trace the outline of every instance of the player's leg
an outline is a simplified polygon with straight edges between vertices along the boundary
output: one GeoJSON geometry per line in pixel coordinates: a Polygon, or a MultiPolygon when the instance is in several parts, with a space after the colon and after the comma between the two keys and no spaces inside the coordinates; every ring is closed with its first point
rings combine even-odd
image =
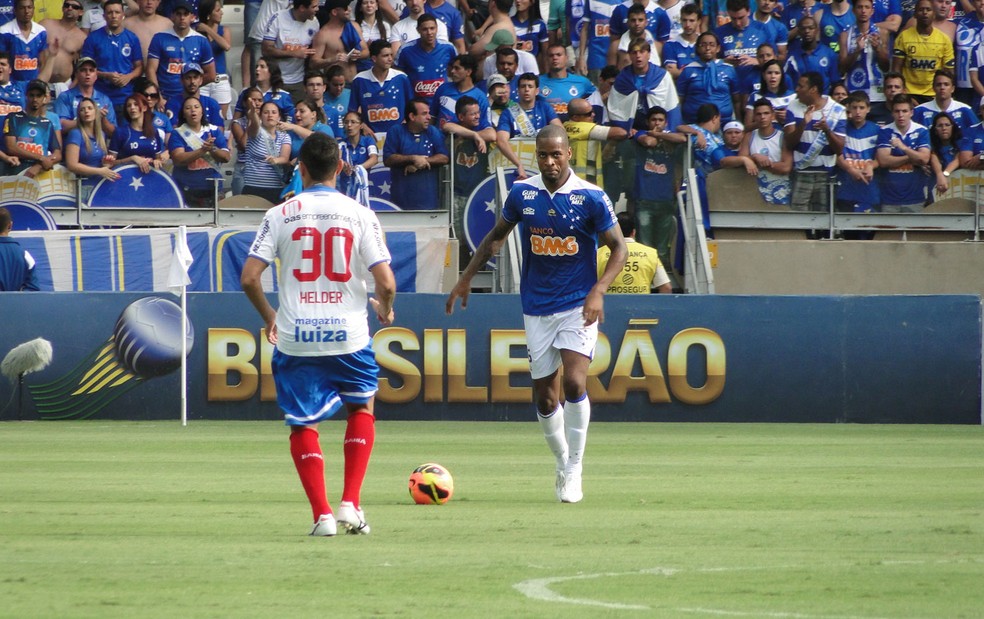
{"type": "Polygon", "coordinates": [[[290,451],[303,488],[311,506],[314,521],[314,525],[310,534],[317,536],[330,536],[336,534],[336,526],[326,494],[323,453],[321,448],[316,424],[304,426],[292,426],[290,436],[290,451]]]}
{"type": "Polygon", "coordinates": [[[533,386],[534,403],[537,411],[537,418],[546,441],[556,461],[555,489],[559,500],[564,481],[564,470],[566,466],[568,449],[560,398],[560,379],[559,368],[561,363],[560,352],[551,345],[554,336],[553,317],[524,316],[524,320],[533,386]]]}
{"type": "Polygon", "coordinates": [[[327,499],[323,452],[320,445],[317,424],[333,415],[341,407],[341,400],[325,379],[326,374],[322,368],[323,358],[315,357],[294,357],[275,350],[271,362],[271,368],[277,392],[278,405],[284,412],[286,424],[291,428],[290,441],[290,450],[300,481],[311,506],[314,522],[311,535],[328,536],[336,534],[336,526],[331,507],[327,499]]]}
{"type": "Polygon", "coordinates": [[[558,349],[563,365],[563,377],[564,421],[568,446],[568,455],[565,471],[565,482],[561,500],[565,502],[579,502],[583,497],[581,485],[582,465],[590,419],[590,404],[586,389],[588,368],[597,342],[598,328],[597,322],[589,326],[584,326],[582,308],[578,307],[564,314],[552,344],[558,349]]]}
{"type": "Polygon", "coordinates": [[[354,353],[334,358],[336,376],[344,378],[336,379],[340,397],[345,404],[348,415],[343,445],[344,463],[343,489],[340,503],[335,515],[338,524],[351,534],[368,534],[370,530],[361,507],[361,492],[374,444],[375,434],[374,398],[378,385],[378,368],[371,345],[354,353]]]}
{"type": "Polygon", "coordinates": [[[581,486],[582,463],[586,445],[591,408],[586,389],[586,379],[590,358],[579,352],[568,350],[561,350],[564,368],[563,387],[565,402],[563,409],[564,422],[568,447],[568,457],[565,469],[565,484],[561,499],[565,502],[579,502],[583,497],[581,486]]]}

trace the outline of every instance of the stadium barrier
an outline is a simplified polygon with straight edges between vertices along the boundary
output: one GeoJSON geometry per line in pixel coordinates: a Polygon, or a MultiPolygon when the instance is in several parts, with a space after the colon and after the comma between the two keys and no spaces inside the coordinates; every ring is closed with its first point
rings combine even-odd
{"type": "MultiPolygon", "coordinates": [[[[606,298],[606,318],[590,369],[588,387],[595,421],[955,423],[981,423],[981,301],[976,296],[788,297],[613,295],[606,298]]],[[[37,336],[50,340],[55,354],[51,366],[25,377],[20,406],[8,407],[3,419],[174,419],[178,424],[180,395],[180,311],[173,295],[129,293],[0,293],[6,324],[0,332],[0,355],[37,336]]],[[[515,295],[472,295],[468,308],[444,315],[444,295],[412,294],[397,296],[395,326],[375,330],[374,348],[382,369],[377,410],[380,419],[534,420],[519,296],[515,295]]],[[[189,331],[188,382],[188,419],[280,420],[270,368],[272,349],[266,342],[260,320],[243,293],[189,293],[188,298],[189,331]]],[[[0,383],[0,399],[18,401],[15,384],[0,383]]],[[[319,326],[298,326],[328,338],[332,333],[319,326]]]]}

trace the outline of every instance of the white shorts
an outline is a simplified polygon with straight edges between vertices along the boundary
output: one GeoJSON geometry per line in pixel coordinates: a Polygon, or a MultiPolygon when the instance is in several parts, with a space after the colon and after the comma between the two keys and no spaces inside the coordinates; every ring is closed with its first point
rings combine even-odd
{"type": "Polygon", "coordinates": [[[560,350],[570,350],[592,359],[598,335],[598,321],[587,327],[584,326],[583,308],[579,306],[559,313],[543,316],[524,315],[524,321],[531,375],[533,379],[545,378],[555,372],[561,365],[560,350]]]}
{"type": "Polygon", "coordinates": [[[200,93],[213,99],[220,104],[228,104],[232,102],[232,94],[229,76],[224,74],[216,75],[216,81],[206,85],[203,85],[200,89],[200,93]]]}

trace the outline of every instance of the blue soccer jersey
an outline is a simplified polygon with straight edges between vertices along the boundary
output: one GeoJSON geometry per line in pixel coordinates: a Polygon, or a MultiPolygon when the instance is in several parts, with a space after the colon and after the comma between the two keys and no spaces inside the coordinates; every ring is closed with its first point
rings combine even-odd
{"type": "Polygon", "coordinates": [[[648,200],[663,201],[671,201],[675,199],[676,190],[675,171],[679,156],[674,149],[667,149],[662,144],[651,148],[644,147],[638,140],[646,132],[638,132],[635,137],[636,153],[635,195],[648,200]]]}
{"type": "Polygon", "coordinates": [[[717,59],[707,63],[697,60],[684,67],[677,79],[677,92],[682,101],[682,113],[684,122],[691,123],[696,122],[697,112],[702,104],[711,103],[717,105],[723,123],[734,118],[732,94],[739,91],[739,79],[733,67],[721,60],[717,59]]]}
{"type": "MultiPolygon", "coordinates": [[[[7,115],[4,125],[3,135],[15,137],[16,145],[32,154],[38,158],[51,155],[55,151],[61,149],[57,134],[59,129],[48,117],[34,117],[23,111],[7,115]]],[[[21,158],[21,165],[11,170],[15,174],[34,165],[38,161],[33,159],[21,158]]]]}
{"type": "MultiPolygon", "coordinates": [[[[87,37],[80,53],[80,57],[89,57],[94,59],[100,72],[110,72],[127,74],[133,71],[134,64],[143,60],[142,49],[139,39],[136,34],[124,28],[119,34],[111,34],[106,26],[90,33],[87,37]]],[[[133,90],[131,82],[121,87],[116,86],[106,79],[99,78],[95,85],[96,89],[110,98],[114,105],[122,105],[133,90]]]]}
{"type": "MultiPolygon", "coordinates": [[[[439,180],[440,168],[434,167],[405,175],[402,170],[395,170],[391,176],[392,182],[392,195],[395,202],[404,210],[429,210],[441,208],[439,202],[439,180]]],[[[406,155],[420,155],[428,157],[438,154],[448,155],[443,134],[435,126],[429,126],[423,133],[413,134],[404,123],[394,126],[388,131],[383,149],[383,159],[395,154],[406,155]]]]}
{"type": "Polygon", "coordinates": [[[585,18],[588,24],[586,45],[588,54],[587,65],[589,70],[601,70],[607,63],[607,55],[610,43],[610,21],[615,8],[621,4],[618,0],[585,0],[585,18]]]}
{"type": "MultiPolygon", "coordinates": [[[[893,169],[883,169],[881,188],[882,200],[883,204],[896,205],[904,205],[923,202],[924,197],[925,179],[921,170],[916,168],[911,164],[907,163],[893,169]]],[[[892,146],[890,141],[895,137],[899,137],[909,148],[917,150],[930,148],[929,134],[925,127],[912,122],[903,134],[894,123],[880,129],[878,140],[878,149],[889,148],[892,156],[899,157],[906,155],[903,151],[892,146]]]]}
{"type": "Polygon", "coordinates": [[[512,20],[516,34],[517,41],[516,48],[529,52],[535,56],[539,56],[541,50],[545,48],[549,40],[549,35],[546,24],[541,20],[528,20],[524,22],[519,20],[514,16],[512,20]]]}
{"type": "MultiPolygon", "coordinates": [[[[672,26],[672,22],[668,13],[653,0],[646,6],[647,28],[653,36],[656,41],[666,42],[670,37],[672,26]]],[[[628,10],[635,4],[635,0],[630,0],[620,4],[613,9],[610,24],[610,35],[621,37],[628,29],[627,21],[628,17],[628,10]]]]}
{"type": "MultiPolygon", "coordinates": [[[[264,102],[274,102],[281,109],[281,119],[293,119],[295,108],[293,101],[289,93],[284,90],[269,90],[263,93],[264,102]]],[[[241,115],[245,115],[244,99],[245,97],[245,89],[239,96],[234,111],[241,115]]]]}
{"type": "MultiPolygon", "coordinates": [[[[778,49],[773,30],[762,23],[751,19],[746,28],[739,30],[732,22],[717,28],[715,32],[721,42],[721,56],[725,58],[743,56],[756,57],[758,47],[763,44],[770,44],[777,53],[778,49]]],[[[760,71],[758,65],[743,65],[735,68],[740,78],[760,71]]]]}
{"type": "Polygon", "coordinates": [[[829,47],[825,45],[818,45],[813,51],[807,52],[797,45],[790,51],[784,68],[787,75],[792,79],[794,83],[798,82],[799,77],[808,72],[819,72],[823,79],[822,95],[828,93],[831,85],[840,80],[841,75],[838,68],[839,62],[838,55],[829,47]]]}
{"type": "Polygon", "coordinates": [[[976,157],[984,154],[984,122],[971,126],[963,135],[959,143],[959,148],[961,152],[969,152],[976,157]]]}
{"type": "Polygon", "coordinates": [[[598,235],[616,225],[614,206],[602,189],[579,178],[572,171],[567,181],[552,197],[539,175],[514,183],[503,206],[502,217],[507,221],[518,225],[523,254],[520,296],[524,314],[536,316],[550,315],[580,306],[597,281],[596,251],[598,235]]]}
{"type": "Polygon", "coordinates": [[[0,27],[0,50],[10,54],[12,66],[11,81],[29,81],[37,78],[41,68],[39,60],[41,53],[48,49],[48,40],[46,30],[37,23],[32,22],[32,30],[25,39],[15,19],[0,27]]]}
{"type": "Polygon", "coordinates": [[[153,137],[148,138],[141,131],[133,129],[129,124],[119,125],[113,134],[108,145],[109,151],[114,154],[117,159],[123,159],[133,156],[139,156],[154,159],[158,153],[164,152],[165,144],[163,130],[155,127],[155,133],[153,137]]]}
{"type": "Polygon", "coordinates": [[[382,82],[376,79],[371,70],[358,73],[352,82],[349,109],[359,111],[365,124],[377,133],[384,132],[401,123],[405,115],[406,106],[413,97],[413,91],[408,77],[401,71],[391,68],[382,82]]]}
{"type": "Polygon", "coordinates": [[[421,47],[419,40],[400,48],[396,68],[406,73],[411,85],[414,96],[429,100],[433,98],[440,87],[447,79],[447,66],[457,55],[455,48],[451,44],[437,42],[434,49],[428,52],[421,47]]]}
{"type": "Polygon", "coordinates": [[[594,85],[585,77],[569,73],[566,78],[555,78],[545,75],[540,77],[540,96],[553,107],[555,114],[563,121],[567,121],[567,105],[573,98],[588,98],[595,90],[594,85]]]}
{"type": "Polygon", "coordinates": [[[25,104],[25,94],[21,86],[12,82],[8,82],[7,84],[0,86],[0,126],[1,128],[7,115],[23,111],[25,104]]]}
{"type": "Polygon", "coordinates": [[[148,49],[148,60],[155,59],[159,61],[156,73],[159,87],[164,98],[180,97],[183,91],[181,77],[185,63],[195,63],[203,68],[214,62],[211,47],[207,38],[192,30],[182,39],[172,30],[154,34],[148,49]]]}
{"type": "Polygon", "coordinates": [[[480,131],[490,126],[489,121],[489,104],[488,99],[484,92],[476,86],[463,92],[459,91],[455,84],[447,82],[438,89],[433,101],[432,114],[438,123],[451,122],[457,122],[457,117],[455,109],[458,99],[464,96],[469,96],[477,100],[480,108],[480,120],[477,129],[480,131]]]}
{"type": "Polygon", "coordinates": [[[677,37],[673,37],[663,46],[663,67],[674,66],[681,69],[688,64],[696,60],[696,49],[695,45],[677,37]]]}
{"type": "Polygon", "coordinates": [[[449,40],[452,42],[459,40],[464,39],[464,24],[460,12],[456,6],[448,2],[444,2],[435,8],[425,1],[424,8],[424,12],[435,16],[446,26],[449,40]]]}
{"type": "MultiPolygon", "coordinates": [[[[962,132],[966,132],[970,127],[978,123],[978,119],[971,107],[955,100],[952,100],[946,112],[950,115],[956,125],[959,126],[962,132]]],[[[917,106],[913,111],[912,122],[919,124],[927,128],[932,127],[933,119],[941,111],[939,106],[935,99],[917,106]]]]}
{"type": "MultiPolygon", "coordinates": [[[[876,124],[867,120],[861,127],[857,127],[852,123],[847,123],[845,143],[842,152],[842,156],[849,164],[857,166],[869,166],[875,160],[879,133],[881,128],[876,124]]],[[[850,202],[858,206],[860,211],[873,210],[881,201],[877,179],[873,179],[871,183],[866,183],[853,179],[848,172],[838,166],[837,173],[838,185],[836,191],[836,199],[850,202]]]]}

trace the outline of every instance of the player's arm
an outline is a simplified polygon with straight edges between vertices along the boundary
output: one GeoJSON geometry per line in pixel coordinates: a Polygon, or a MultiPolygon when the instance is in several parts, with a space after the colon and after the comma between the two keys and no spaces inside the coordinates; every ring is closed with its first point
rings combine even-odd
{"type": "Polygon", "coordinates": [[[394,302],[396,294],[396,286],[395,277],[389,263],[382,262],[373,266],[370,271],[375,281],[375,298],[370,298],[370,302],[374,309],[380,322],[384,327],[392,324],[394,317],[394,302]]]}
{"type": "Polygon", "coordinates": [[[604,322],[603,303],[603,296],[618,274],[623,270],[628,254],[626,245],[621,230],[618,225],[614,225],[598,235],[599,244],[608,247],[611,253],[604,270],[596,283],[586,297],[583,309],[584,325],[588,326],[596,322],[604,322]]]}
{"type": "Polygon", "coordinates": [[[502,243],[517,224],[505,220],[500,214],[493,228],[482,240],[468,264],[450,293],[446,302],[446,312],[449,316],[453,312],[456,299],[460,298],[462,310],[467,307],[467,302],[471,287],[471,280],[499,249],[502,243]]]}
{"type": "Polygon", "coordinates": [[[277,344],[276,311],[269,302],[263,290],[261,277],[268,265],[263,261],[254,257],[248,257],[244,265],[241,275],[241,287],[265,324],[267,331],[267,338],[270,343],[277,344]]]}

